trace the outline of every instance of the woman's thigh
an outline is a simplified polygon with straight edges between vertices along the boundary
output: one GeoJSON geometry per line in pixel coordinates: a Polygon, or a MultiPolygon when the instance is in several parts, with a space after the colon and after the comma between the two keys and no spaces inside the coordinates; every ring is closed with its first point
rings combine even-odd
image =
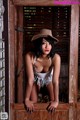
{"type": "Polygon", "coordinates": [[[46,86],[49,93],[50,99],[50,100],[54,100],[54,88],[52,82],[51,82],[46,86]]]}
{"type": "Polygon", "coordinates": [[[38,99],[38,87],[36,83],[34,83],[32,89],[30,98],[32,98],[30,99],[36,103],[38,99]]]}

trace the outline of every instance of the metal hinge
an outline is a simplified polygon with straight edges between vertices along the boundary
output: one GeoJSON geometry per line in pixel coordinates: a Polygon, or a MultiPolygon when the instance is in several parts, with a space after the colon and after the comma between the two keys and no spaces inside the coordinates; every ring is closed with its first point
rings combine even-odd
{"type": "Polygon", "coordinates": [[[25,31],[23,27],[18,27],[20,26],[16,27],[15,26],[15,30],[18,32],[24,32],[25,31]]]}

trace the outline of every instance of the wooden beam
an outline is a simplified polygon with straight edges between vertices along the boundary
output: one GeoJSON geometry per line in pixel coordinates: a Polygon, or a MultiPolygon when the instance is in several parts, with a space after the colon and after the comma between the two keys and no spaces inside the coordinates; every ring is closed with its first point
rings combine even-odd
{"type": "Polygon", "coordinates": [[[78,41],[79,37],[79,5],[72,5],[71,8],[71,24],[70,39],[70,55],[69,59],[70,57],[69,64],[69,103],[73,103],[74,105],[70,107],[69,112],[69,120],[76,120],[76,115],[77,115],[75,107],[75,103],[77,103],[77,97],[78,81],[77,83],[78,75],[78,43],[79,39],[78,41]]]}
{"type": "MultiPolygon", "coordinates": [[[[12,5],[12,1],[9,1],[8,4],[9,8],[8,6],[8,14],[9,12],[8,21],[8,36],[9,42],[8,40],[9,44],[9,104],[12,103],[14,103],[15,99],[15,66],[14,55],[14,51],[15,47],[14,40],[15,36],[14,38],[15,35],[14,32],[15,34],[14,30],[15,32],[14,27],[14,17],[15,19],[14,14],[14,8],[15,10],[13,3],[12,5]]],[[[10,118],[8,119],[13,120],[14,120],[13,110],[10,105],[10,111],[9,109],[10,113],[10,117],[9,115],[10,118]]]]}
{"type": "MultiPolygon", "coordinates": [[[[59,111],[63,110],[66,111],[64,110],[69,110],[70,106],[74,105],[72,104],[64,103],[66,104],[60,103],[58,107],[57,106],[56,111],[57,111],[61,110],[59,111]]],[[[49,103],[37,103],[33,106],[35,106],[36,110],[46,110],[47,107],[49,103]]],[[[15,104],[11,104],[12,108],[15,110],[26,110],[24,104],[22,103],[23,104],[13,103],[15,104]]]]}
{"type": "Polygon", "coordinates": [[[17,5],[22,5],[35,6],[42,6],[47,5],[45,6],[52,5],[53,5],[53,0],[13,0],[14,4],[17,5]]]}
{"type": "Polygon", "coordinates": [[[26,112],[26,110],[24,104],[16,104],[12,105],[12,107],[14,110],[14,115],[16,120],[34,120],[32,119],[39,120],[68,120],[69,116],[68,118],[69,113],[69,109],[70,105],[68,104],[59,104],[58,108],[56,108],[54,112],[48,112],[46,109],[49,104],[50,103],[38,103],[34,105],[36,109],[35,110],[34,112],[30,114],[26,112]]]}
{"type": "Polygon", "coordinates": [[[72,5],[71,8],[71,25],[70,40],[70,54],[69,69],[69,103],[73,103],[77,102],[77,89],[79,88],[77,86],[78,82],[77,84],[78,74],[78,46],[79,32],[79,5],[72,5]]]}
{"type": "MultiPolygon", "coordinates": [[[[17,79],[17,85],[18,91],[17,89],[18,95],[17,93],[18,97],[17,95],[18,99],[17,97],[18,101],[16,102],[21,103],[23,102],[23,68],[22,70],[23,66],[23,32],[21,32],[17,31],[17,52],[16,50],[17,56],[17,66],[18,64],[17,69],[18,74],[17,79]]],[[[19,7],[17,8],[18,14],[17,19],[18,23],[18,27],[21,28],[23,28],[23,7],[19,7]]]]}
{"type": "Polygon", "coordinates": [[[9,13],[8,26],[9,30],[8,28],[9,38],[9,77],[10,87],[10,91],[9,89],[10,93],[10,102],[13,103],[14,103],[15,98],[14,93],[15,85],[14,81],[15,83],[15,73],[14,75],[15,71],[14,72],[15,68],[14,70],[15,67],[14,64],[15,66],[14,62],[15,64],[14,57],[14,50],[15,46],[14,41],[14,30],[15,32],[14,27],[14,17],[15,19],[14,14],[14,7],[12,3],[12,2],[9,1],[9,13]]]}
{"type": "MultiPolygon", "coordinates": [[[[55,1],[57,0],[13,0],[14,5],[25,6],[50,6],[57,5],[59,4],[55,4],[55,1]]],[[[66,3],[62,4],[62,5],[66,5],[65,4],[66,3]]],[[[71,5],[69,4],[68,4],[67,5],[71,5]]],[[[59,2],[60,4],[60,1],[59,2]]]]}

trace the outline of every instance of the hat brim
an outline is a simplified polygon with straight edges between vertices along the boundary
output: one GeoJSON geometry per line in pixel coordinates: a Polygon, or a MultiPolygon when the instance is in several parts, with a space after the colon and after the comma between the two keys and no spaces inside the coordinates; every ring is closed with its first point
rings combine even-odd
{"type": "Polygon", "coordinates": [[[50,37],[56,44],[59,40],[57,38],[49,35],[45,35],[39,34],[38,35],[34,35],[31,40],[32,42],[40,38],[46,37],[50,37]]]}

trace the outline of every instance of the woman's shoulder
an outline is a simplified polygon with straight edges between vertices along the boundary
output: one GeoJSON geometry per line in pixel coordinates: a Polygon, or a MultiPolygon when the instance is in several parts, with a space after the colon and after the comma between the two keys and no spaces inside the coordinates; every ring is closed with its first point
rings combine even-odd
{"type": "Polygon", "coordinates": [[[28,59],[29,59],[33,60],[35,56],[33,52],[28,52],[27,54],[26,52],[25,58],[28,59]]]}
{"type": "Polygon", "coordinates": [[[53,58],[60,58],[60,55],[57,53],[56,52],[53,58]]]}
{"type": "Polygon", "coordinates": [[[34,57],[35,56],[33,52],[27,52],[25,56],[34,57]]]}
{"type": "Polygon", "coordinates": [[[59,54],[55,53],[55,54],[52,59],[52,63],[54,63],[62,60],[61,59],[61,58],[59,54]]]}

